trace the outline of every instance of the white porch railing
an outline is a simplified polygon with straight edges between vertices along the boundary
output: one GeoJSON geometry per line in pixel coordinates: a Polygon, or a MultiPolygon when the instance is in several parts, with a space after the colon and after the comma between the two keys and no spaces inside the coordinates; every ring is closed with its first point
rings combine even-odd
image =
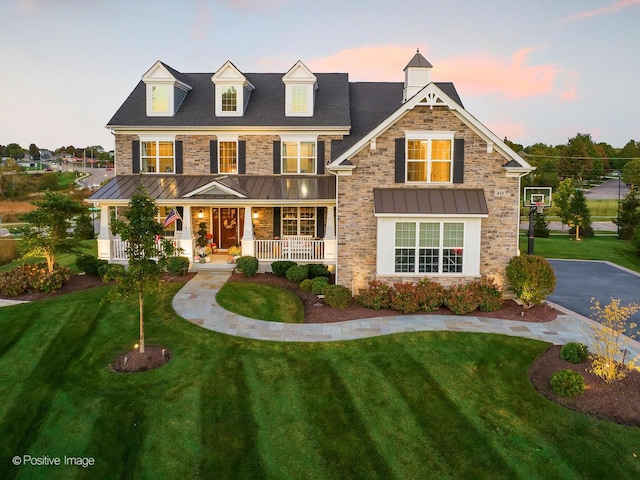
{"type": "MultiPolygon", "coordinates": [[[[126,254],[126,250],[128,242],[117,239],[111,239],[111,261],[127,261],[128,259],[126,254]]],[[[174,255],[179,255],[178,249],[179,245],[176,239],[171,240],[174,246],[174,255]]],[[[163,246],[161,242],[158,242],[158,247],[162,252],[163,246]]]]}
{"type": "Polygon", "coordinates": [[[325,259],[325,249],[324,240],[316,240],[310,237],[298,236],[291,236],[283,239],[275,240],[254,240],[255,257],[259,260],[266,261],[288,260],[297,261],[320,261],[325,259]]]}

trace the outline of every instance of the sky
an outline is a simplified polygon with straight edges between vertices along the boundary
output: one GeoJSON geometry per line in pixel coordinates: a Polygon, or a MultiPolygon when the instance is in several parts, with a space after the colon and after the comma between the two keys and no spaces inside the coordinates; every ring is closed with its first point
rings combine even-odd
{"type": "Polygon", "coordinates": [[[453,81],[466,109],[498,136],[527,146],[539,142],[552,145],[564,144],[578,133],[590,133],[594,141],[622,148],[630,139],[640,141],[640,29],[640,0],[521,1],[503,0],[126,0],[0,0],[0,144],[18,143],[25,149],[32,143],[45,150],[71,145],[80,148],[97,144],[113,150],[113,136],[105,126],[147,71],[158,59],[182,73],[216,72],[228,59],[242,72],[285,72],[299,60],[314,72],[347,72],[351,81],[404,81],[403,69],[418,49],[433,66],[432,81],[453,81]]]}

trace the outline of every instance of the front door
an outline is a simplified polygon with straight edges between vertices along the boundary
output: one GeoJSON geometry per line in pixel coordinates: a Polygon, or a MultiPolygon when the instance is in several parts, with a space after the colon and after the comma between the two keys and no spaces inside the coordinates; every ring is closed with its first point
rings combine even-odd
{"type": "Polygon", "coordinates": [[[233,246],[239,245],[242,237],[242,230],[243,222],[240,217],[238,208],[233,208],[225,207],[223,208],[214,208],[213,216],[214,222],[213,221],[214,236],[218,241],[218,248],[227,249],[233,246]]]}

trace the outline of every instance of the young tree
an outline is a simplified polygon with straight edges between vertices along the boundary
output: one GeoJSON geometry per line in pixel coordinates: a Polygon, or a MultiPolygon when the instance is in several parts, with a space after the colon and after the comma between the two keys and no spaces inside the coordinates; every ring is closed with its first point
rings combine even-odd
{"type": "Polygon", "coordinates": [[[580,240],[580,235],[587,237],[593,236],[592,222],[590,216],[590,212],[586,203],[586,199],[583,190],[577,188],[570,200],[569,209],[568,225],[575,228],[576,240],[580,240]]]}
{"type": "Polygon", "coordinates": [[[620,204],[619,219],[614,219],[613,222],[618,225],[619,234],[619,238],[624,239],[631,239],[633,234],[634,228],[640,224],[640,194],[636,188],[630,190],[620,204]]]}
{"type": "Polygon", "coordinates": [[[61,253],[68,253],[79,254],[83,252],[80,240],[68,235],[71,228],[71,219],[86,212],[88,208],[81,203],[73,200],[67,196],[59,193],[46,192],[42,200],[32,202],[38,209],[20,216],[21,221],[28,222],[25,226],[11,229],[12,234],[22,237],[19,246],[19,250],[24,257],[44,256],[46,260],[48,271],[53,272],[55,264],[55,255],[61,253]]]}
{"type": "Polygon", "coordinates": [[[553,196],[553,201],[558,213],[561,223],[568,226],[570,215],[570,206],[571,198],[575,190],[572,178],[567,178],[559,184],[553,196]]]}
{"type": "Polygon", "coordinates": [[[112,221],[112,233],[120,235],[121,239],[126,241],[126,253],[128,260],[128,267],[124,269],[110,269],[105,276],[105,282],[113,278],[118,282],[105,298],[105,302],[117,299],[124,299],[137,294],[139,306],[139,329],[140,335],[139,352],[144,354],[145,348],[144,325],[144,294],[159,291],[161,275],[163,273],[168,255],[172,254],[172,243],[166,240],[159,241],[163,228],[163,224],[157,221],[158,209],[153,200],[145,190],[141,189],[132,195],[128,208],[125,214],[126,221],[116,220],[112,221]]]}

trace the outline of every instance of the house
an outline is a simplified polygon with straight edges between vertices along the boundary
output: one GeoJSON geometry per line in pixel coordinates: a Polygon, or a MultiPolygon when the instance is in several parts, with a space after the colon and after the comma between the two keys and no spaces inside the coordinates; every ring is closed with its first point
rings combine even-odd
{"type": "Polygon", "coordinates": [[[228,60],[216,73],[181,73],[158,60],[147,72],[107,125],[115,137],[115,178],[88,199],[102,209],[98,247],[99,257],[112,261],[125,261],[121,241],[110,234],[109,224],[141,186],[156,200],[161,221],[174,210],[180,218],[166,227],[166,233],[192,259],[198,230],[202,226],[220,251],[239,244],[244,255],[255,255],[265,267],[275,260],[290,259],[300,263],[325,263],[335,269],[336,281],[356,292],[374,278],[390,283],[428,277],[447,285],[466,282],[487,275],[502,283],[506,264],[518,251],[520,178],[534,169],[465,109],[453,84],[431,81],[432,66],[418,51],[404,69],[404,82],[350,82],[346,73],[313,73],[299,60],[285,73],[244,73],[228,60]]]}

